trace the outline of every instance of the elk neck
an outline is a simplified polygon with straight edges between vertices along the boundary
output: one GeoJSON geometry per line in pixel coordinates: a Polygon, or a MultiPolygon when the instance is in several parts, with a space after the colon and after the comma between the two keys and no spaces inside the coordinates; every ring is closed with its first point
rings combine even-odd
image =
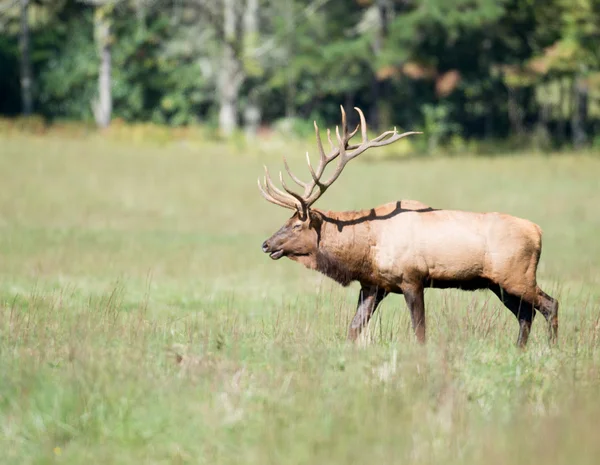
{"type": "Polygon", "coordinates": [[[348,286],[352,281],[369,282],[373,276],[373,265],[370,252],[373,241],[370,222],[364,212],[337,212],[316,210],[312,212],[317,214],[320,219],[319,237],[315,256],[310,258],[310,264],[304,263],[308,267],[316,270],[343,285],[348,286]]]}

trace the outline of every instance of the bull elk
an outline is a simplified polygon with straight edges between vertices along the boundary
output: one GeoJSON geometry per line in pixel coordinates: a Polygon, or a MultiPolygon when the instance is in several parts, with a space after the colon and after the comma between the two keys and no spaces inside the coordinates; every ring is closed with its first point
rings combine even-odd
{"type": "Polygon", "coordinates": [[[348,329],[348,339],[354,341],[366,325],[382,300],[390,293],[403,294],[411,315],[412,325],[418,342],[424,343],[426,334],[424,288],[455,288],[471,291],[481,289],[490,289],[517,318],[519,323],[518,347],[526,346],[536,309],[547,319],[550,344],[556,343],[558,328],[558,302],[539,288],[536,281],[536,273],[542,245],[540,227],[527,220],[496,212],[481,213],[452,210],[434,209],[418,201],[406,200],[388,203],[368,210],[340,212],[326,211],[311,207],[338,178],[347,163],[370,148],[389,145],[406,136],[421,133],[388,131],[371,140],[368,138],[365,118],[360,108],[355,108],[361,120],[353,131],[348,131],[345,112],[343,108],[341,130],[336,126],[337,147],[333,142],[330,131],[326,133],[332,150],[326,154],[322,143],[318,126],[314,125],[320,160],[315,171],[306,153],[311,182],[304,182],[292,173],[284,156],[284,166],[291,179],[305,191],[299,194],[287,186],[280,171],[279,176],[283,190],[275,186],[266,166],[264,180],[258,182],[261,195],[270,202],[295,212],[282,227],[262,244],[262,250],[275,260],[285,257],[318,271],[345,286],[357,280],[361,286],[356,313],[348,329]],[[337,158],[337,166],[329,178],[324,178],[325,167],[337,158]],[[361,143],[352,145],[350,141],[360,129],[361,143]]]}

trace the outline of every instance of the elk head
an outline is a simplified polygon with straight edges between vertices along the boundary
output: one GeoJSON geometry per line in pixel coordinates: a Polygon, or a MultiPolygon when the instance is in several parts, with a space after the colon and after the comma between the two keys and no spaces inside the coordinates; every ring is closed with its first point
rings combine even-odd
{"type": "Polygon", "coordinates": [[[312,180],[308,183],[301,180],[291,172],[285,157],[283,158],[285,168],[290,178],[304,190],[302,194],[298,194],[286,185],[281,171],[279,177],[283,190],[275,187],[266,165],[263,183],[258,179],[258,186],[263,197],[270,202],[294,211],[293,216],[274,234],[262,244],[262,250],[275,260],[285,256],[294,259],[313,256],[317,252],[322,216],[310,208],[336,180],[348,162],[370,148],[388,145],[406,136],[421,132],[407,132],[400,134],[394,129],[383,133],[370,141],[367,132],[367,126],[363,112],[359,108],[355,108],[359,115],[360,121],[354,130],[349,133],[344,109],[340,106],[342,115],[342,131],[337,125],[335,130],[337,142],[337,146],[333,143],[330,130],[326,131],[331,150],[326,155],[321,139],[319,129],[315,120],[314,124],[316,139],[320,157],[318,167],[314,170],[307,151],[307,161],[312,180]],[[326,166],[337,158],[337,167],[327,180],[322,179],[326,166]],[[356,145],[349,144],[351,138],[356,135],[360,128],[362,141],[356,145]]]}
{"type": "Polygon", "coordinates": [[[316,251],[318,244],[320,225],[320,217],[309,210],[306,217],[301,216],[300,212],[296,212],[279,230],[263,243],[262,248],[263,252],[268,253],[272,259],[276,260],[284,256],[294,259],[300,257],[313,255],[316,251]]]}

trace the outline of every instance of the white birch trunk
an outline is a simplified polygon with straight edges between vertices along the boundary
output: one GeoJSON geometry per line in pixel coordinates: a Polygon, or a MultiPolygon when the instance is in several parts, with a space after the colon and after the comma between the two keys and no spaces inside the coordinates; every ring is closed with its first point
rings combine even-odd
{"type": "Polygon", "coordinates": [[[112,88],[111,57],[111,40],[110,5],[97,6],[94,17],[94,22],[95,36],[100,60],[98,82],[98,97],[93,104],[93,109],[96,122],[99,128],[104,128],[108,127],[111,121],[112,109],[112,88]]]}
{"type": "Polygon", "coordinates": [[[236,40],[236,19],[235,4],[236,0],[222,0],[223,5],[224,27],[223,59],[221,65],[221,69],[218,86],[219,112],[219,129],[224,136],[230,136],[237,127],[238,113],[238,100],[239,94],[241,70],[241,66],[235,50],[236,40]]]}
{"type": "MultiPolygon", "coordinates": [[[[246,9],[244,15],[244,40],[245,54],[250,55],[251,59],[255,59],[259,38],[258,16],[259,4],[258,0],[247,0],[246,5],[246,9]]],[[[246,137],[250,139],[254,138],[257,134],[260,123],[261,113],[258,96],[256,91],[253,88],[250,92],[244,114],[244,128],[246,137]]]]}
{"type": "Polygon", "coordinates": [[[29,19],[28,17],[30,0],[20,0],[20,35],[19,39],[20,57],[20,77],[22,104],[22,111],[24,115],[30,115],[33,111],[33,83],[30,48],[30,40],[29,19]]]}

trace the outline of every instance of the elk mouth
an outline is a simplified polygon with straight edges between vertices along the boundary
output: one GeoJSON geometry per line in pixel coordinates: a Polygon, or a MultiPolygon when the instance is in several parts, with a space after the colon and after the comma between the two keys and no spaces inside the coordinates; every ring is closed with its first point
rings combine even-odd
{"type": "Polygon", "coordinates": [[[284,255],[284,251],[280,249],[280,250],[275,251],[270,253],[269,255],[271,259],[276,260],[277,260],[283,256],[284,255]]]}

